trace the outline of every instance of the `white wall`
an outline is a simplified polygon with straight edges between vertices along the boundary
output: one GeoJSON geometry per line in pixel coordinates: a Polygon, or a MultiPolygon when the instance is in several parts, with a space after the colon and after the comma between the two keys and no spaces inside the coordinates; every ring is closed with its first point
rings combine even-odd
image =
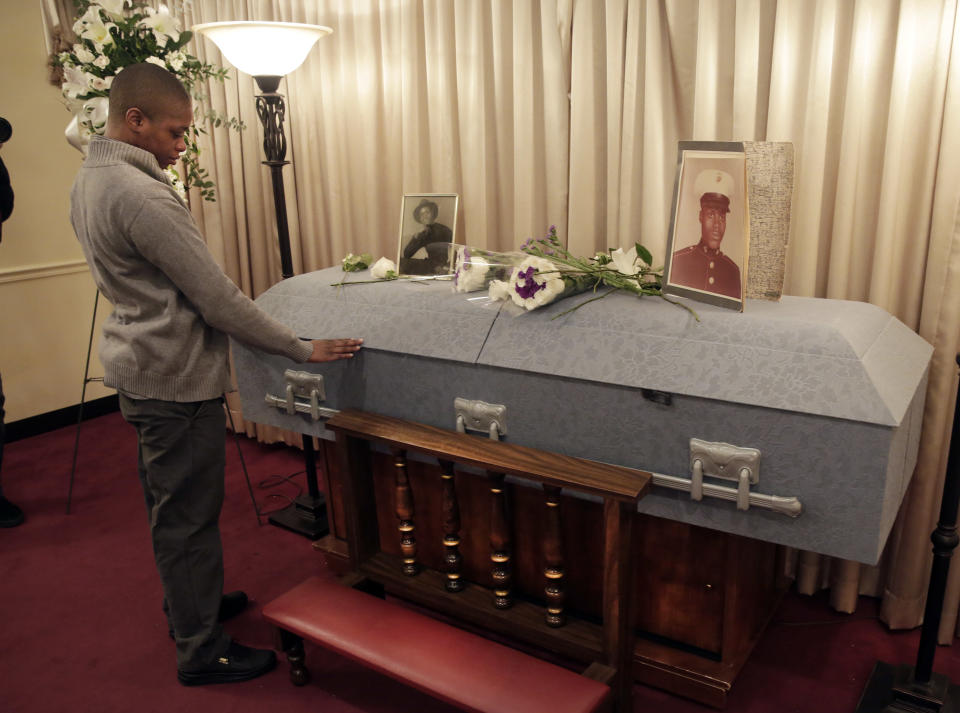
{"type": "MultiPolygon", "coordinates": [[[[0,112],[13,125],[13,136],[0,150],[0,154],[9,172],[15,194],[14,214],[3,224],[0,248],[0,367],[6,399],[7,423],[79,403],[95,289],[69,221],[69,191],[82,156],[65,142],[63,132],[70,117],[60,100],[59,89],[49,84],[40,8],[34,0],[3,0],[4,14],[0,29],[0,112]]],[[[97,382],[87,388],[87,400],[114,393],[97,382]]],[[[103,375],[94,344],[90,375],[103,375]]],[[[110,307],[101,299],[101,320],[110,307]]]]}

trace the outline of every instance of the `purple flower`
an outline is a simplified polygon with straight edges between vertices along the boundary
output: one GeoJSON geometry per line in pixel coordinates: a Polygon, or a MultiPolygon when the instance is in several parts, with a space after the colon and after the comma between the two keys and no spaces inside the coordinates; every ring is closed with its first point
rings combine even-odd
{"type": "Polygon", "coordinates": [[[542,283],[538,283],[533,277],[537,269],[531,266],[517,273],[517,280],[515,286],[516,293],[523,299],[530,299],[539,291],[545,289],[546,285],[542,283]]]}

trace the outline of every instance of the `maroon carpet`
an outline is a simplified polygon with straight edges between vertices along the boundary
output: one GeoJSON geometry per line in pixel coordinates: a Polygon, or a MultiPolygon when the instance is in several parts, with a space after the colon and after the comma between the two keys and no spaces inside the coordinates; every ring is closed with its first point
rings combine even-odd
{"type": "MultiPolygon", "coordinates": [[[[173,645],[168,637],[136,469],[134,433],[116,413],[83,424],[71,515],[64,514],[75,430],[71,427],[7,445],[2,477],[5,494],[26,511],[26,524],[0,533],[0,713],[95,712],[99,713],[206,712],[442,713],[452,708],[308,645],[313,682],[301,690],[290,685],[283,661],[275,672],[250,682],[188,689],[176,682],[173,645]]],[[[833,614],[821,599],[789,595],[735,684],[726,709],[732,713],[852,713],[875,660],[913,664],[919,632],[888,632],[875,618],[877,603],[864,597],[855,616],[833,614]]],[[[225,626],[236,639],[252,645],[273,646],[273,635],[258,615],[261,605],[313,573],[326,571],[323,560],[305,538],[270,525],[258,525],[232,438],[228,438],[227,498],[221,520],[225,555],[227,589],[245,589],[254,601],[248,611],[225,626]]],[[[262,482],[302,470],[302,454],[284,446],[263,446],[243,437],[241,444],[260,509],[279,505],[268,493],[280,492],[292,497],[303,484],[302,474],[276,488],[260,488],[262,482]]],[[[711,709],[637,685],[634,710],[702,713],[711,709]]],[[[935,670],[960,682],[960,647],[938,648],[935,670]]]]}

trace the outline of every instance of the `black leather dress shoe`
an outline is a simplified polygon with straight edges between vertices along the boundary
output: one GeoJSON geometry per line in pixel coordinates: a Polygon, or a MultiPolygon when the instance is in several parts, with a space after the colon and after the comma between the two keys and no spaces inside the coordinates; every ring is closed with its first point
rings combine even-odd
{"type": "Polygon", "coordinates": [[[10,528],[18,526],[24,522],[24,514],[21,508],[17,506],[4,497],[0,496],[0,527],[6,528],[10,528]]]}
{"type": "MultiPolygon", "coordinates": [[[[222,622],[230,619],[241,613],[246,607],[248,603],[248,598],[245,592],[239,590],[231,592],[222,595],[218,616],[218,621],[222,622]]],[[[169,638],[174,639],[174,632],[171,624],[168,629],[169,638]]]]}
{"type": "Polygon", "coordinates": [[[254,649],[232,641],[226,652],[211,663],[188,669],[178,669],[178,680],[182,685],[190,686],[237,682],[253,679],[272,670],[276,664],[276,655],[272,650],[254,649]]]}

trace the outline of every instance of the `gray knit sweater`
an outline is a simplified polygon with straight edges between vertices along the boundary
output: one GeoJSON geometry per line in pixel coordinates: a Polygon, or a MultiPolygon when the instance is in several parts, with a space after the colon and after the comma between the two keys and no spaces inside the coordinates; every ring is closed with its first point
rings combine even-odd
{"type": "Polygon", "coordinates": [[[104,324],[99,353],[105,370],[104,384],[119,390],[149,398],[183,402],[214,398],[229,390],[228,335],[270,353],[282,354],[299,363],[308,360],[313,346],[261,310],[223,273],[208,251],[187,207],[169,184],[153,154],[126,143],[97,136],[91,140],[88,154],[71,191],[71,220],[98,288],[115,308],[104,324]]]}

